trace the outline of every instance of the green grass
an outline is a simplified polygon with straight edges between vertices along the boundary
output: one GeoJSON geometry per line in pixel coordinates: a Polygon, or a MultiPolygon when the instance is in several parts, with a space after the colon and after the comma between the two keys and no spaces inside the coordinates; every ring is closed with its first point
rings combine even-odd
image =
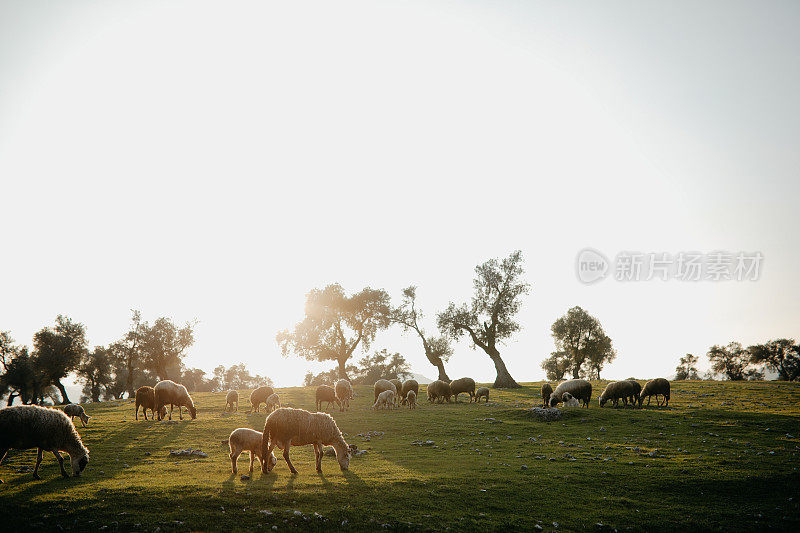
{"type": "MultiPolygon", "coordinates": [[[[644,531],[691,530],[800,530],[800,383],[673,382],[672,402],[668,408],[599,408],[595,399],[589,409],[568,409],[563,420],[546,423],[530,417],[523,408],[539,404],[539,383],[509,391],[491,391],[491,404],[421,404],[417,410],[371,411],[371,389],[359,386],[352,410],[333,413],[348,442],[369,452],[352,459],[350,471],[342,473],[333,457],[323,458],[323,476],[315,473],[312,447],[292,448],[291,457],[300,474],[292,477],[281,456],[273,473],[262,474],[258,468],[249,482],[231,474],[227,446],[222,444],[232,429],[245,426],[263,430],[264,414],[222,413],[225,393],[195,395],[199,418],[171,424],[133,419],[133,405],[126,401],[86,405],[90,426],[79,430],[92,458],[82,478],[62,479],[52,455],[43,461],[40,482],[17,470],[34,464],[35,451],[12,451],[0,467],[0,530],[100,530],[221,531],[285,529],[329,530],[347,520],[346,529],[373,530],[387,524],[391,530],[529,530],[539,523],[545,530],[595,530],[597,522],[622,530],[644,531]],[[169,451],[189,447],[203,449],[208,458],[170,458],[169,451]],[[368,439],[357,435],[371,430],[385,433],[368,439]],[[411,445],[418,440],[433,440],[436,447],[411,445]],[[495,418],[499,424],[476,419],[495,418]]],[[[313,409],[313,389],[289,388],[278,391],[285,404],[313,409]]],[[[239,461],[239,475],[247,471],[246,454],[239,461]]],[[[240,391],[243,408],[250,391],[240,391]]],[[[603,386],[595,382],[595,397],[603,386]]]]}

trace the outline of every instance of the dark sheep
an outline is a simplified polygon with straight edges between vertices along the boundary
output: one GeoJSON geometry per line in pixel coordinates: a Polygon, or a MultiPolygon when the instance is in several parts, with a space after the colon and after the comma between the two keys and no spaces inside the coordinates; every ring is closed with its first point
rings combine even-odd
{"type": "Polygon", "coordinates": [[[407,396],[409,391],[413,391],[417,396],[419,393],[419,385],[417,381],[413,379],[409,379],[404,382],[400,394],[403,397],[401,402],[404,406],[407,402],[407,396]]]}
{"type": "Polygon", "coordinates": [[[629,399],[634,395],[634,388],[632,383],[628,381],[619,381],[617,382],[610,382],[602,392],[598,398],[599,405],[603,407],[608,401],[612,401],[614,406],[618,406],[619,400],[622,400],[624,405],[627,406],[629,399]]]}
{"type": "Polygon", "coordinates": [[[459,393],[468,393],[470,397],[470,403],[475,398],[475,382],[472,378],[464,377],[451,381],[450,385],[451,393],[454,397],[454,401],[457,402],[459,393]]]}
{"type": "Polygon", "coordinates": [[[441,380],[437,380],[427,385],[427,397],[429,402],[439,401],[440,404],[444,400],[450,403],[452,394],[450,384],[441,380]]]}
{"type": "Polygon", "coordinates": [[[331,403],[338,405],[341,409],[341,401],[337,397],[334,388],[327,385],[319,385],[316,390],[316,407],[317,411],[322,411],[322,402],[327,402],[327,408],[330,408],[331,403]]]}
{"type": "Polygon", "coordinates": [[[550,398],[553,392],[552,386],[548,383],[543,383],[541,390],[541,394],[543,402],[543,407],[548,407],[550,403],[550,398]]]}
{"type": "Polygon", "coordinates": [[[656,378],[647,382],[641,392],[638,401],[640,406],[641,406],[645,397],[647,397],[648,405],[650,404],[650,396],[656,396],[657,405],[661,405],[658,396],[660,395],[664,397],[664,406],[668,405],[670,398],[670,382],[664,378],[656,378]]]}

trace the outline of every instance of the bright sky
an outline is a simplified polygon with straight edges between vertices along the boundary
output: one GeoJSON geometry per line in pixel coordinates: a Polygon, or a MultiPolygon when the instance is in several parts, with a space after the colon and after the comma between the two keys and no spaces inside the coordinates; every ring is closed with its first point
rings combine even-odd
{"type": "MultiPolygon", "coordinates": [[[[133,307],[147,319],[200,320],[187,364],[205,369],[242,362],[281,385],[300,384],[305,371],[331,368],[279,355],[274,333],[301,320],[306,291],[337,281],[350,292],[369,286],[386,289],[398,301],[402,287],[415,283],[431,331],[437,311],[471,296],[474,265],[522,249],[532,289],[519,316],[523,329],[501,352],[517,381],[543,379],[540,363],[554,348],[549,325],[576,304],[599,318],[620,353],[603,377],[670,375],[683,353],[705,354],[710,345],[738,340],[746,345],[777,337],[800,337],[800,296],[797,205],[800,164],[800,6],[795,2],[379,2],[37,1],[0,1],[0,327],[25,344],[60,312],[86,324],[91,344],[107,344],[125,333],[133,307]],[[575,270],[576,254],[590,246],[613,258],[618,252],[757,251],[764,255],[759,281],[660,281],[579,283],[575,270]]],[[[462,342],[447,367],[450,375],[493,381],[494,368],[487,356],[462,342]]],[[[436,377],[417,340],[394,329],[379,335],[373,347],[401,351],[416,372],[436,377]]]]}

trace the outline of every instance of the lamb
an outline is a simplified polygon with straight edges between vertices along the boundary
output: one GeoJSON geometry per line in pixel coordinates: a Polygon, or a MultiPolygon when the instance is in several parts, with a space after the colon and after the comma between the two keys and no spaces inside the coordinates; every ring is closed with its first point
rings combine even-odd
{"type": "MultiPolygon", "coordinates": [[[[149,409],[153,412],[153,418],[157,417],[155,406],[155,395],[153,387],[147,386],[143,386],[136,390],[135,397],[135,402],[136,408],[135,415],[135,419],[138,420],[138,412],[140,405],[142,408],[145,420],[147,420],[146,410],[149,409]]],[[[160,410],[160,419],[166,416],[166,409],[163,405],[160,410]]]]}
{"type": "Polygon", "coordinates": [[[388,380],[395,386],[396,393],[395,398],[395,402],[399,402],[401,400],[403,383],[400,379],[394,378],[396,379],[392,379],[388,380]]]}
{"type": "Polygon", "coordinates": [[[407,396],[409,392],[413,391],[416,397],[419,393],[419,385],[417,381],[413,379],[409,379],[404,382],[401,390],[400,395],[402,399],[401,404],[407,403],[407,396]]]}
{"type": "Polygon", "coordinates": [[[343,411],[350,407],[350,401],[353,397],[353,390],[351,385],[349,381],[345,379],[339,379],[335,385],[335,390],[336,396],[340,402],[340,410],[343,411]]]}
{"type": "Polygon", "coordinates": [[[415,391],[413,390],[409,390],[408,393],[404,399],[403,402],[408,404],[409,409],[416,409],[416,401],[417,395],[415,391]]]}
{"type": "Polygon", "coordinates": [[[227,411],[229,406],[231,411],[238,411],[238,406],[239,396],[237,391],[232,391],[227,392],[226,399],[226,405],[224,411],[227,411]],[[235,408],[233,407],[235,403],[235,408]]]}
{"type": "Polygon", "coordinates": [[[641,406],[645,397],[647,397],[648,405],[650,404],[650,396],[656,396],[657,405],[660,405],[658,396],[660,395],[664,396],[664,406],[668,405],[670,398],[670,382],[664,378],[656,378],[647,382],[641,392],[638,401],[639,406],[641,406]]]}
{"type": "Polygon", "coordinates": [[[182,407],[186,406],[192,419],[196,419],[196,410],[193,401],[184,385],[176,383],[170,380],[161,380],[154,388],[155,403],[159,421],[163,419],[163,415],[161,413],[161,409],[168,404],[170,405],[169,420],[171,420],[171,416],[174,404],[179,407],[179,417],[182,421],[182,407]]]}
{"type": "Polygon", "coordinates": [[[387,390],[392,390],[397,395],[397,390],[394,384],[387,380],[383,379],[380,379],[375,382],[374,387],[374,400],[377,401],[379,394],[387,390]]]}
{"type": "Polygon", "coordinates": [[[634,388],[632,383],[628,381],[615,381],[608,384],[598,398],[599,405],[602,407],[609,401],[613,401],[614,407],[618,406],[619,400],[622,400],[624,405],[627,406],[629,400],[634,394],[634,388]]]}
{"type": "Polygon", "coordinates": [[[429,402],[439,401],[440,404],[445,398],[447,402],[450,403],[452,394],[450,384],[441,380],[437,380],[427,385],[427,396],[429,402]]]}
{"type": "MultiPolygon", "coordinates": [[[[237,475],[237,460],[241,453],[246,450],[249,451],[250,460],[249,465],[249,472],[253,471],[254,458],[258,457],[259,463],[263,466],[264,462],[262,452],[263,433],[249,428],[237,428],[231,432],[229,439],[230,457],[232,465],[232,473],[237,475]]],[[[271,454],[268,460],[273,468],[277,462],[275,455],[271,454]]]]}
{"type": "MultiPolygon", "coordinates": [[[[324,445],[330,445],[334,448],[341,470],[345,471],[349,468],[350,450],[333,418],[328,413],[311,413],[302,409],[282,407],[270,414],[266,420],[262,443],[262,457],[270,455],[276,446],[283,450],[283,455],[290,470],[294,474],[298,473],[289,459],[289,450],[290,446],[313,445],[316,459],[316,471],[322,473],[321,464],[324,445]]],[[[269,472],[274,466],[269,461],[267,465],[262,464],[262,472],[269,472]]]]}
{"type": "Polygon", "coordinates": [[[630,382],[632,386],[632,394],[630,398],[631,404],[635,407],[641,393],[642,387],[640,383],[632,378],[630,378],[624,381],[630,382]]]}
{"type": "Polygon", "coordinates": [[[579,407],[581,403],[568,392],[564,392],[562,396],[562,400],[565,408],[568,407],[579,407]]]}
{"type": "Polygon", "coordinates": [[[83,407],[75,403],[64,406],[63,410],[65,414],[71,418],[74,424],[74,417],[78,416],[80,419],[84,428],[88,423],[88,422],[91,417],[86,414],[83,407]]]}
{"type": "Polygon", "coordinates": [[[249,400],[251,404],[251,410],[247,412],[259,412],[259,407],[260,403],[264,403],[274,392],[273,388],[269,386],[263,386],[254,390],[251,394],[249,400]]]}
{"type": "Polygon", "coordinates": [[[44,451],[52,452],[58,461],[62,476],[70,477],[64,467],[64,461],[59,452],[64,451],[69,453],[73,475],[78,478],[89,462],[88,450],[84,445],[71,419],[63,411],[31,405],[23,405],[0,409],[0,464],[5,457],[9,449],[17,449],[21,450],[37,448],[37,457],[33,475],[34,479],[40,479],[38,472],[44,451]]]}
{"type": "Polygon", "coordinates": [[[475,402],[478,403],[481,397],[485,397],[487,404],[489,400],[489,388],[487,387],[481,387],[476,390],[475,395],[475,402]]]}
{"type": "Polygon", "coordinates": [[[381,407],[389,409],[394,408],[395,392],[391,390],[386,390],[380,393],[372,408],[376,410],[381,407]]]}
{"type": "Polygon", "coordinates": [[[316,407],[317,411],[322,411],[322,402],[327,402],[327,408],[330,408],[330,404],[333,403],[337,404],[341,409],[341,401],[337,397],[334,388],[327,385],[319,385],[316,390],[316,407]]]}
{"type": "Polygon", "coordinates": [[[550,407],[555,407],[558,403],[562,402],[562,396],[565,392],[569,392],[572,397],[581,401],[584,407],[588,408],[592,390],[591,383],[583,379],[572,379],[560,383],[552,394],[549,401],[550,407]]]}
{"type": "Polygon", "coordinates": [[[552,386],[548,383],[543,383],[541,390],[541,394],[543,401],[543,407],[548,407],[550,404],[550,399],[553,391],[552,386]]]}
{"type": "Polygon", "coordinates": [[[470,397],[470,402],[474,399],[475,393],[475,382],[472,378],[464,377],[451,381],[450,386],[451,392],[454,396],[454,401],[458,402],[458,394],[463,393],[468,393],[470,397]]]}
{"type": "Polygon", "coordinates": [[[275,409],[280,407],[281,405],[279,397],[277,393],[273,393],[265,402],[265,409],[267,412],[271,412],[275,409]]]}

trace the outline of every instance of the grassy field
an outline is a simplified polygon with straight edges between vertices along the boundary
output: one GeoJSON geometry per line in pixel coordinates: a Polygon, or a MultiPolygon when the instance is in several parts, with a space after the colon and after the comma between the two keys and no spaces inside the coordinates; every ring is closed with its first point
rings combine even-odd
{"type": "MultiPolygon", "coordinates": [[[[352,459],[349,472],[341,472],[333,456],[323,458],[323,475],[315,473],[312,447],[293,448],[291,457],[300,474],[292,476],[281,456],[273,473],[263,474],[257,469],[249,481],[239,477],[247,471],[246,453],[239,461],[239,476],[231,475],[226,438],[233,428],[247,426],[263,430],[265,415],[245,413],[249,391],[241,391],[243,410],[223,415],[224,393],[194,395],[199,418],[175,423],[133,420],[133,405],[126,400],[85,406],[92,418],[89,427],[79,429],[92,461],[81,478],[62,479],[52,455],[43,461],[40,482],[31,477],[36,451],[12,451],[0,467],[0,530],[192,531],[376,529],[401,530],[603,530],[607,528],[636,531],[697,530],[800,530],[800,383],[676,382],[668,408],[599,408],[595,399],[589,409],[567,409],[563,420],[542,423],[524,409],[538,404],[539,383],[508,391],[492,391],[490,404],[421,404],[417,410],[371,411],[371,389],[359,386],[352,410],[333,413],[348,442],[368,451],[352,459]],[[169,456],[170,450],[197,448],[208,454],[207,458],[169,456]],[[430,440],[435,444],[422,447],[411,443],[430,440]]],[[[313,409],[313,389],[289,388],[278,391],[285,404],[313,409]]],[[[595,382],[595,398],[603,385],[595,382]]]]}

